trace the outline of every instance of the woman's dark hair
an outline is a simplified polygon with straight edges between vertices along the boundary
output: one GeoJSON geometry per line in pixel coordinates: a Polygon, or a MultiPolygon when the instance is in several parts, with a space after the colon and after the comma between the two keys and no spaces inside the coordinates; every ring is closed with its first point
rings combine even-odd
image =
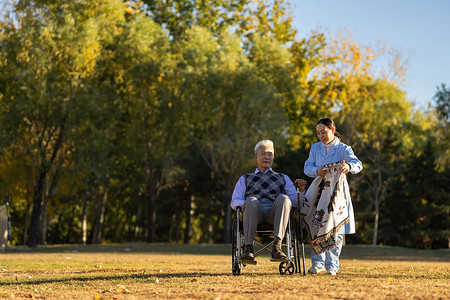
{"type": "Polygon", "coordinates": [[[334,135],[338,137],[341,141],[342,140],[342,136],[340,135],[336,129],[336,126],[334,122],[331,118],[322,118],[317,122],[316,127],[318,124],[322,124],[326,126],[331,129],[334,129],[334,135]]]}

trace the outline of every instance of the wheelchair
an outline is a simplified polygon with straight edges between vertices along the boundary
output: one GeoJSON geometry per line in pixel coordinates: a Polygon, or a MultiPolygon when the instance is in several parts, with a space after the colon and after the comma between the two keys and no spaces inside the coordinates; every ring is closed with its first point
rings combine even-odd
{"type": "MultiPolygon", "coordinates": [[[[280,262],[279,267],[279,273],[282,275],[292,275],[296,273],[301,273],[300,250],[303,258],[303,270],[305,270],[304,259],[304,253],[303,234],[300,234],[302,228],[298,228],[299,224],[296,219],[293,212],[294,208],[292,208],[286,230],[285,236],[282,242],[282,246],[285,250],[286,258],[280,259],[269,259],[273,262],[280,262]],[[302,248],[299,247],[301,243],[302,248]]],[[[236,276],[240,275],[243,267],[244,267],[248,264],[256,265],[257,264],[256,260],[240,260],[239,258],[244,251],[244,238],[242,216],[241,208],[237,206],[236,214],[237,218],[233,219],[232,230],[232,274],[236,276]]],[[[255,258],[266,251],[272,254],[273,236],[273,224],[258,224],[253,245],[255,250],[254,254],[255,258]],[[256,238],[270,238],[271,242],[267,244],[262,243],[256,238]]]]}

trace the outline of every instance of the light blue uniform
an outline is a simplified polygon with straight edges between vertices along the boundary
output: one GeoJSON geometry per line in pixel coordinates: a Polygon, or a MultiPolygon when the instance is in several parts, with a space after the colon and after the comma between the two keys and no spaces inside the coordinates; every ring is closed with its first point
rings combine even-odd
{"type": "MultiPolygon", "coordinates": [[[[304,174],[314,178],[318,176],[317,171],[320,168],[324,165],[344,160],[350,167],[350,173],[355,174],[359,173],[363,168],[361,161],[356,157],[351,147],[343,143],[342,144],[336,136],[327,154],[326,149],[322,142],[318,142],[312,145],[309,156],[304,165],[304,174]]],[[[355,233],[355,222],[353,208],[351,201],[348,206],[349,218],[349,223],[340,229],[338,239],[338,247],[337,247],[320,255],[315,254],[313,250],[311,254],[312,265],[318,268],[322,268],[324,267],[328,270],[338,271],[339,267],[339,256],[342,248],[343,234],[350,234],[355,233]]],[[[345,179],[346,193],[347,199],[351,199],[347,183],[345,179]]]]}

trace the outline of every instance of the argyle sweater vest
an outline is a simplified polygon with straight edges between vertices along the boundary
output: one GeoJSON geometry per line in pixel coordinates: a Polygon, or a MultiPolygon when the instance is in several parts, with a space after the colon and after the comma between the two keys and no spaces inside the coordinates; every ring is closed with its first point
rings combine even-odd
{"type": "Polygon", "coordinates": [[[244,175],[246,187],[245,199],[250,196],[255,196],[259,201],[264,200],[269,200],[273,202],[277,197],[279,195],[285,191],[285,182],[283,174],[269,171],[265,173],[259,171],[257,174],[251,173],[244,175]]]}

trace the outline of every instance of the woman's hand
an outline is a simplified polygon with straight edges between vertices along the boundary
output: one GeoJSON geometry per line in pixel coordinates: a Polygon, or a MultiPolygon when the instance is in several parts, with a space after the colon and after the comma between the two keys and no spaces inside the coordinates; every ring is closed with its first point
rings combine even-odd
{"type": "Polygon", "coordinates": [[[340,171],[340,173],[346,174],[347,173],[350,171],[350,167],[347,163],[346,164],[344,160],[343,162],[343,166],[340,171]]]}
{"type": "Polygon", "coordinates": [[[307,181],[303,179],[296,179],[294,182],[294,184],[299,190],[301,192],[303,191],[307,183],[307,181]]]}

